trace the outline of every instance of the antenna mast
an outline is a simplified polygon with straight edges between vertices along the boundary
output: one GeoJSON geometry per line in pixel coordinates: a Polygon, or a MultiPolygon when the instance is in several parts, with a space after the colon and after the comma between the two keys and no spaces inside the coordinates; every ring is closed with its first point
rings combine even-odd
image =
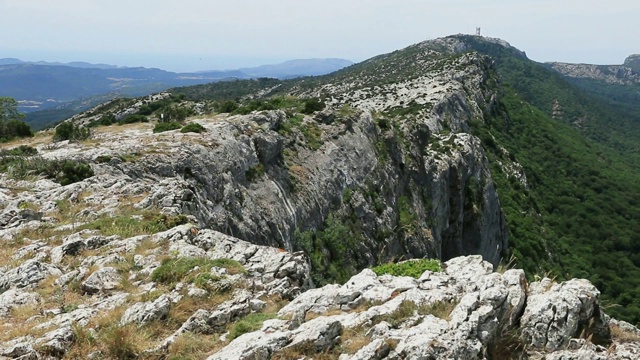
{"type": "Polygon", "coordinates": [[[476,36],[481,36],[481,27],[476,27],[476,36]]]}

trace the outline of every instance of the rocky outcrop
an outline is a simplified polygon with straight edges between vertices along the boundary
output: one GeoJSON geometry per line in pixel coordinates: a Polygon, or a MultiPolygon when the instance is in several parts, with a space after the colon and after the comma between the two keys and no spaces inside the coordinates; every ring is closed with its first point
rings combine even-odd
{"type": "MultiPolygon", "coordinates": [[[[269,359],[313,357],[320,354],[345,359],[400,359],[427,358],[492,359],[508,357],[571,359],[635,359],[640,353],[640,330],[627,323],[612,320],[604,314],[597,289],[584,279],[557,283],[549,279],[528,283],[522,270],[514,269],[498,272],[479,255],[453,258],[442,264],[442,272],[425,271],[417,278],[377,274],[366,268],[343,283],[311,288],[309,259],[302,252],[291,253],[278,248],[256,245],[216,231],[186,224],[161,232],[118,240],[102,241],[100,235],[75,233],[67,237],[73,241],[91,239],[92,253],[67,251],[57,267],[44,262],[27,261],[5,273],[9,289],[0,295],[0,308],[5,314],[8,327],[0,328],[0,356],[25,359],[74,357],[79,353],[92,352],[94,357],[108,357],[126,350],[133,357],[164,357],[175,353],[189,341],[197,341],[206,351],[188,357],[215,359],[269,359]],[[162,274],[180,267],[178,259],[222,260],[209,268],[194,266],[181,275],[181,281],[166,283],[156,270],[163,266],[162,274]],[[32,268],[48,274],[40,276],[15,277],[16,273],[37,273],[32,268]],[[100,343],[88,342],[87,336],[100,339],[100,343]],[[78,262],[90,268],[73,269],[78,262]],[[30,311],[31,315],[24,321],[19,316],[30,311]],[[118,341],[112,344],[114,333],[118,341]]],[[[58,253],[60,246],[43,248],[43,261],[58,253]]]]}
{"type": "Polygon", "coordinates": [[[629,68],[633,69],[637,71],[640,71],[640,54],[634,54],[627,57],[624,62],[623,65],[629,68]]]}
{"type": "Polygon", "coordinates": [[[574,78],[583,78],[596,80],[611,84],[624,85],[632,85],[640,83],[640,68],[634,61],[634,57],[632,56],[626,60],[624,65],[603,65],[581,64],[574,64],[554,62],[547,63],[552,69],[566,76],[574,78]]]}
{"type": "Polygon", "coordinates": [[[575,280],[558,284],[547,278],[528,285],[522,270],[509,270],[501,274],[492,272],[490,264],[474,256],[452,259],[443,265],[444,271],[440,273],[426,272],[418,279],[385,275],[377,276],[370,270],[365,270],[342,285],[330,285],[303,293],[279,311],[279,320],[266,321],[260,331],[249,333],[235,339],[209,359],[266,359],[343,352],[339,359],[413,359],[424,358],[487,359],[520,357],[529,358],[598,358],[604,355],[602,345],[610,346],[606,355],[616,359],[629,359],[640,354],[639,339],[632,343],[611,339],[610,322],[601,312],[598,290],[585,280],[575,280]],[[549,318],[541,304],[558,307],[549,318]],[[356,341],[359,345],[349,352],[348,344],[356,341]]]}

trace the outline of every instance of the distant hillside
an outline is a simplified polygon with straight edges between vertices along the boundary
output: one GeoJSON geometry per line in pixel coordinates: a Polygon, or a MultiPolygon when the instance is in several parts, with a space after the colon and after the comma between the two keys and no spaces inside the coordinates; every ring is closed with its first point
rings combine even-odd
{"type": "MultiPolygon", "coordinates": [[[[634,131],[640,121],[640,55],[630,55],[622,65],[603,65],[581,64],[551,63],[545,64],[562,75],[564,79],[587,93],[595,96],[600,99],[599,101],[615,107],[617,113],[625,114],[614,119],[611,123],[615,124],[626,119],[627,124],[618,130],[623,132],[634,131]]],[[[634,152],[638,153],[640,150],[636,147],[634,152]]],[[[636,139],[640,135],[636,130],[636,139]]]]}
{"type": "Polygon", "coordinates": [[[20,104],[19,110],[27,114],[43,110],[48,111],[28,116],[26,122],[34,124],[38,128],[73,115],[69,110],[75,109],[77,105],[68,105],[68,102],[85,103],[89,106],[78,109],[82,111],[104,99],[105,94],[113,94],[117,96],[143,96],[177,86],[185,86],[231,79],[247,79],[261,77],[286,78],[326,74],[352,64],[351,61],[338,59],[318,59],[292,60],[279,64],[233,70],[211,71],[192,73],[175,73],[159,69],[119,67],[111,65],[76,62],[69,63],[29,62],[11,58],[0,59],[0,95],[15,98],[20,104]]]}

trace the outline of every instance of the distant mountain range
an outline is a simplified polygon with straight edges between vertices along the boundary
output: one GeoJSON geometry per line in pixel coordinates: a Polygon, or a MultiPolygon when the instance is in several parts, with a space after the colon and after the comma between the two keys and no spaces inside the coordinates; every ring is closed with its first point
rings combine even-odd
{"type": "Polygon", "coordinates": [[[2,58],[0,62],[0,96],[12,97],[20,103],[19,110],[26,113],[54,109],[60,107],[67,109],[83,104],[78,110],[84,110],[84,105],[92,106],[95,102],[90,99],[96,97],[103,101],[105,97],[130,96],[141,96],[160,91],[173,87],[201,84],[224,80],[269,77],[283,79],[327,74],[353,64],[351,61],[342,59],[305,59],[288,61],[278,64],[231,70],[216,70],[188,73],[176,73],[154,68],[132,67],[120,67],[112,65],[81,62],[61,63],[25,61],[13,58],[2,58]]]}

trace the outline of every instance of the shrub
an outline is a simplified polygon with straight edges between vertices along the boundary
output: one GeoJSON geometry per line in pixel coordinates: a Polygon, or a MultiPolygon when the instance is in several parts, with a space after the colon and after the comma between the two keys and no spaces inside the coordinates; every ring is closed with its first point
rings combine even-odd
{"type": "Polygon", "coordinates": [[[182,125],[177,122],[158,122],[155,126],[153,130],[153,133],[157,133],[169,131],[174,130],[181,128],[182,125]]]}
{"type": "Polygon", "coordinates": [[[148,122],[148,120],[146,116],[142,115],[134,114],[136,115],[129,115],[119,121],[118,124],[121,125],[127,124],[144,122],[148,122]]]}
{"type": "Polygon", "coordinates": [[[89,128],[82,127],[72,123],[73,122],[63,122],[57,126],[53,139],[54,142],[62,141],[66,140],[73,141],[85,140],[91,137],[91,132],[89,128]]]}
{"type": "Polygon", "coordinates": [[[37,154],[38,153],[37,149],[27,145],[20,145],[20,146],[7,150],[0,150],[0,156],[32,156],[37,154]]]}
{"type": "Polygon", "coordinates": [[[324,109],[325,104],[320,100],[316,98],[310,98],[312,99],[308,99],[304,100],[304,106],[302,112],[302,113],[307,114],[311,114],[316,111],[320,111],[320,110],[324,109]]]}
{"type": "MultiPolygon", "coordinates": [[[[64,186],[73,183],[81,181],[94,175],[93,171],[89,165],[85,163],[71,160],[63,160],[61,166],[61,170],[56,172],[55,176],[55,180],[64,186]]],[[[48,174],[49,177],[53,177],[52,174],[48,174]]]]}
{"type": "Polygon", "coordinates": [[[25,116],[18,112],[18,103],[15,99],[8,97],[0,97],[0,141],[8,141],[16,137],[29,137],[33,135],[29,126],[29,125],[19,120],[25,116]]]}
{"type": "Polygon", "coordinates": [[[199,133],[205,132],[206,130],[203,126],[197,123],[191,123],[186,125],[181,129],[181,133],[186,133],[190,132],[199,133]]]}
{"type": "Polygon", "coordinates": [[[163,115],[163,121],[174,121],[181,122],[185,120],[189,116],[193,114],[192,110],[188,108],[180,106],[167,106],[160,111],[163,115]]]}
{"type": "Polygon", "coordinates": [[[39,157],[34,157],[27,159],[19,157],[17,158],[9,158],[0,162],[0,169],[7,172],[9,176],[15,179],[24,179],[31,175],[42,175],[59,183],[65,185],[81,181],[94,175],[94,173],[89,165],[81,161],[69,160],[50,160],[39,157]]]}
{"type": "Polygon", "coordinates": [[[245,176],[248,181],[252,182],[258,179],[264,175],[266,171],[265,167],[262,163],[258,163],[258,164],[250,168],[245,172],[245,176]]]}
{"type": "Polygon", "coordinates": [[[114,115],[110,113],[108,113],[103,115],[97,120],[92,122],[88,125],[89,127],[102,126],[108,126],[113,124],[117,122],[117,121],[114,115]]]}
{"type": "Polygon", "coordinates": [[[396,276],[408,276],[418,278],[427,270],[434,272],[438,272],[441,271],[441,264],[439,260],[431,259],[420,259],[418,260],[413,260],[397,263],[390,263],[377,266],[371,269],[379,276],[384,274],[388,274],[396,276]]]}
{"type": "Polygon", "coordinates": [[[236,102],[232,100],[228,100],[215,106],[216,111],[222,113],[231,113],[236,110],[239,106],[236,102]]]}

